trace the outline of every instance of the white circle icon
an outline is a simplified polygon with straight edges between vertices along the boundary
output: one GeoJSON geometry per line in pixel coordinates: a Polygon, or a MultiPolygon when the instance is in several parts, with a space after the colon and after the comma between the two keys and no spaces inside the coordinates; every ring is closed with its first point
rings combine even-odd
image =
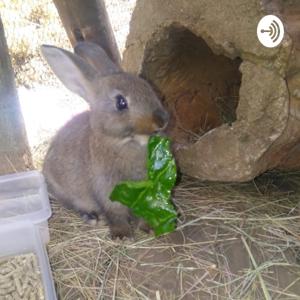
{"type": "Polygon", "coordinates": [[[282,22],[277,16],[271,15],[267,15],[262,18],[259,23],[257,27],[257,34],[258,38],[262,45],[266,47],[271,48],[275,47],[279,45],[283,39],[284,35],[284,27],[282,22]]]}

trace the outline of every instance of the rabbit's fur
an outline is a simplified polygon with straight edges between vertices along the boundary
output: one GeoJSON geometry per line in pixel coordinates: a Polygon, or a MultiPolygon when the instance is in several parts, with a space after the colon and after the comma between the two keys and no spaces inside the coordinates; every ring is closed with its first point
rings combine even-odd
{"type": "Polygon", "coordinates": [[[44,162],[43,171],[47,182],[50,195],[77,211],[86,219],[92,220],[97,218],[99,214],[104,214],[108,223],[112,237],[132,236],[132,231],[130,223],[131,215],[128,208],[116,202],[112,202],[109,198],[112,189],[118,182],[126,180],[140,180],[146,177],[146,168],[147,142],[149,136],[165,127],[168,121],[168,114],[147,82],[136,76],[124,72],[110,60],[104,51],[97,44],[82,42],[75,47],[75,54],[52,46],[42,46],[42,52],[47,61],[54,72],[67,88],[84,98],[90,106],[90,110],[77,115],[62,128],[53,139],[44,162]],[[128,108],[119,111],[116,102],[120,94],[128,102],[128,108]]]}

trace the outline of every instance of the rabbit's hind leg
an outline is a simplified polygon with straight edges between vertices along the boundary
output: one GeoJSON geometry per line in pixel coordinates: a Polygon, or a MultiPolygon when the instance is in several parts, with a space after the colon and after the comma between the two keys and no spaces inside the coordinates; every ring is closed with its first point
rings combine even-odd
{"type": "Polygon", "coordinates": [[[78,213],[83,221],[88,224],[92,226],[94,226],[98,224],[100,214],[100,210],[97,204],[93,199],[89,199],[88,197],[85,197],[85,201],[83,201],[78,197],[66,196],[66,193],[61,192],[59,189],[52,189],[52,186],[49,185],[49,198],[63,204],[63,206],[78,213]]]}
{"type": "Polygon", "coordinates": [[[99,215],[98,213],[94,211],[90,212],[87,212],[79,211],[80,216],[84,222],[92,226],[96,226],[99,220],[99,215]]]}

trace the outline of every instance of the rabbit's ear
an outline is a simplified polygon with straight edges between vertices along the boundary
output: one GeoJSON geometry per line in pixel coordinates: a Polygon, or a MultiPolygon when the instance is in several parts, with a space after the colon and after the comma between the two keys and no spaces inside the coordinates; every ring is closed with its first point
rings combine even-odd
{"type": "Polygon", "coordinates": [[[97,72],[86,62],[82,58],[77,55],[70,52],[57,47],[46,45],[41,46],[41,52],[55,74],[70,91],[76,93],[82,97],[87,100],[90,87],[90,83],[95,77],[97,72]]]}
{"type": "Polygon", "coordinates": [[[80,42],[76,45],[74,49],[75,53],[79,55],[81,57],[97,70],[98,74],[101,76],[105,76],[114,74],[122,72],[121,68],[111,61],[111,60],[104,50],[98,45],[94,43],[83,41],[85,42],[80,42]]]}

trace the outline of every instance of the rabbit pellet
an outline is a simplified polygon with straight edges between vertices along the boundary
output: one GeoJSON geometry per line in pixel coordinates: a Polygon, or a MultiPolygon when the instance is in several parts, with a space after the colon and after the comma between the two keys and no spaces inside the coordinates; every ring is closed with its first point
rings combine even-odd
{"type": "Polygon", "coordinates": [[[38,264],[37,257],[32,253],[12,257],[8,257],[0,259],[0,299],[11,300],[41,300],[45,299],[44,294],[44,290],[42,282],[41,275],[38,264]]]}

